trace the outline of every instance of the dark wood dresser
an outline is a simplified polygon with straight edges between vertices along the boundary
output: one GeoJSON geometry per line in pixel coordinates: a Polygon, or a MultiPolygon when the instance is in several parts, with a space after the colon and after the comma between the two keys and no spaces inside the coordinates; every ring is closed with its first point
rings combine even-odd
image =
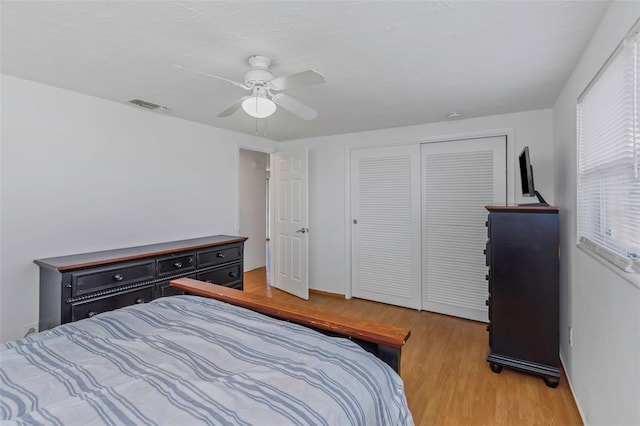
{"type": "Polygon", "coordinates": [[[245,237],[218,235],[213,236],[105,251],[34,260],[40,268],[40,291],[39,330],[43,331],[61,324],[75,321],[93,316],[99,313],[138,303],[144,303],[160,297],[184,293],[169,285],[170,280],[183,277],[187,277],[243,290],[243,252],[245,237]]]}
{"type": "Polygon", "coordinates": [[[549,387],[558,386],[560,375],[559,348],[559,217],[557,208],[537,206],[488,206],[488,238],[486,250],[486,263],[488,267],[489,297],[487,304],[489,308],[489,351],[487,359],[493,372],[499,373],[503,366],[517,369],[542,376],[549,387]]]}

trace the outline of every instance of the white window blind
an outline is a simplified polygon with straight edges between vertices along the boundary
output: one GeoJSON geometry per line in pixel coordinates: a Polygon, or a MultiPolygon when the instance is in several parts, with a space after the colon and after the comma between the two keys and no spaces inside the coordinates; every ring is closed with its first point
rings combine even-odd
{"type": "Polygon", "coordinates": [[[579,242],[584,246],[626,271],[633,272],[633,265],[640,255],[640,76],[639,68],[640,58],[640,37],[638,33],[639,26],[637,22],[631,33],[620,45],[578,99],[577,110],[578,156],[578,202],[577,209],[579,242]]]}

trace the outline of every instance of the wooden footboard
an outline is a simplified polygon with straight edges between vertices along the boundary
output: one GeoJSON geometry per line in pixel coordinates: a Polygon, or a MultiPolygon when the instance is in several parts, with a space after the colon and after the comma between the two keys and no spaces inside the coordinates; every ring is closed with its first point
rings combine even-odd
{"type": "Polygon", "coordinates": [[[410,335],[411,330],[378,322],[347,316],[316,308],[294,306],[260,295],[252,294],[222,286],[187,278],[181,278],[170,282],[171,286],[184,290],[188,293],[212,298],[249,309],[276,318],[300,324],[312,328],[329,335],[347,337],[388,364],[400,375],[401,350],[410,335]]]}

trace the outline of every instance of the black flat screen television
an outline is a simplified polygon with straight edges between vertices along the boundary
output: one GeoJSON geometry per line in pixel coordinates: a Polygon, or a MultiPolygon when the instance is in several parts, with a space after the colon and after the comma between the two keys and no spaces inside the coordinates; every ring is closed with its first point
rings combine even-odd
{"type": "Polygon", "coordinates": [[[535,190],[533,171],[532,165],[531,165],[528,146],[525,146],[519,156],[519,165],[522,189],[522,196],[537,197],[539,202],[537,203],[523,204],[526,205],[535,205],[548,206],[548,203],[544,199],[539,192],[535,190]]]}

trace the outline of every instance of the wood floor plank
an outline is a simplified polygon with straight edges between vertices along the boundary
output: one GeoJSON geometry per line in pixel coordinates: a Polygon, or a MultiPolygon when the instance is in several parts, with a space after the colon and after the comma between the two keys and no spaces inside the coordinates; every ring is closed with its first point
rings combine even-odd
{"type": "Polygon", "coordinates": [[[486,324],[448,316],[357,299],[348,300],[330,295],[312,292],[308,301],[302,300],[269,286],[267,282],[265,268],[244,273],[244,291],[263,295],[303,306],[311,306],[361,318],[383,322],[410,329],[411,337],[404,347],[402,357],[402,376],[409,406],[416,425],[503,425],[507,426],[528,425],[583,425],[563,370],[559,386],[555,389],[547,388],[542,378],[504,368],[501,374],[492,373],[485,360],[487,353],[487,339],[486,324]]]}

